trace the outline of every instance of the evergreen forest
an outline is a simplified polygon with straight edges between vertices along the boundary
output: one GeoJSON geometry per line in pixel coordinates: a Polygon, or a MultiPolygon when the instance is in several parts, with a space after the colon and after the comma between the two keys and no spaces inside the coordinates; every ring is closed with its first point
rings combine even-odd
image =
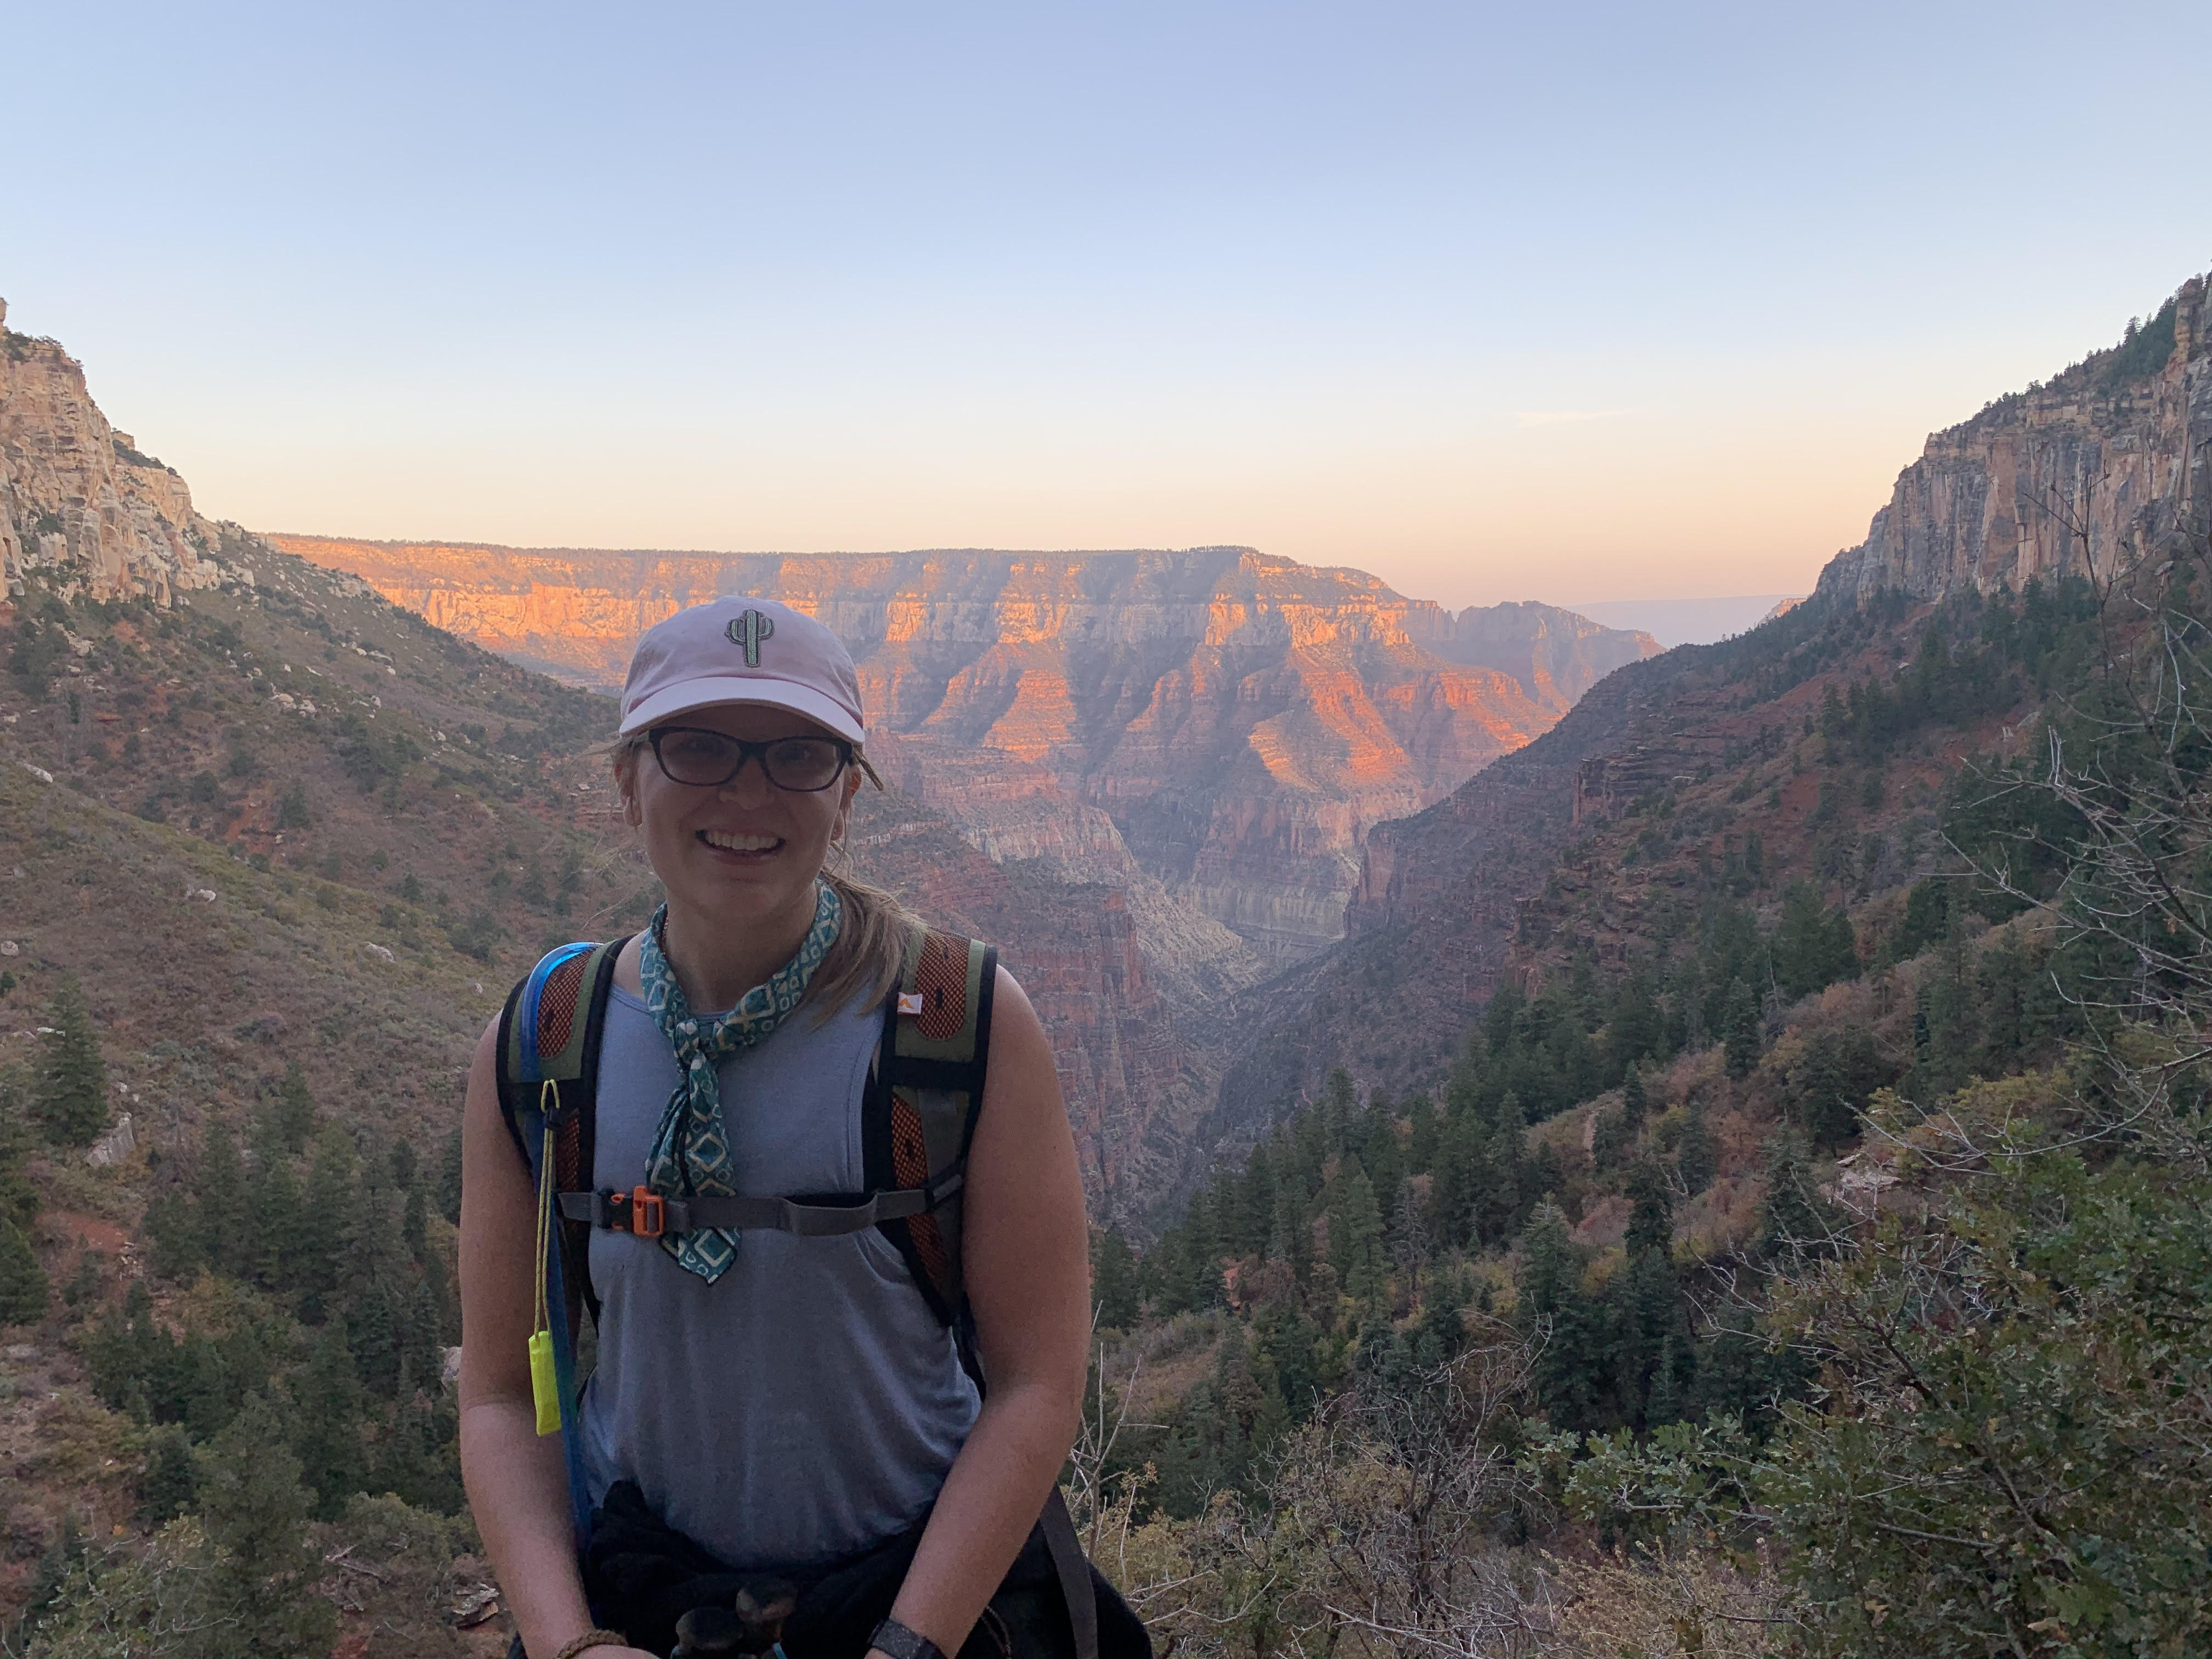
{"type": "Polygon", "coordinates": [[[1336,1069],[1148,1242],[1102,1231],[1094,1249],[1099,1340],[1077,1490],[1156,1627],[1207,1652],[2178,1655],[2212,1643],[2212,665],[2206,628],[2212,575],[2201,550],[2154,568],[1917,607],[1890,593],[1853,611],[1816,601],[1717,651],[1747,726],[1717,765],[1642,796],[1561,853],[1562,880],[1523,915],[1513,969],[1431,1086],[1395,1097],[1336,1069]],[[1656,872],[1632,931],[1598,900],[1601,873],[1656,872]]]}

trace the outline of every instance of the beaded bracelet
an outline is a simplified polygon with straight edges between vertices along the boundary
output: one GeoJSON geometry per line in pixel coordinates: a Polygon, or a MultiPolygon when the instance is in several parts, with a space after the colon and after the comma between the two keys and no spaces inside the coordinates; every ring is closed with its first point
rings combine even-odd
{"type": "Polygon", "coordinates": [[[585,1632],[564,1644],[555,1656],[553,1659],[573,1659],[593,1648],[606,1646],[626,1648],[630,1644],[623,1633],[599,1628],[594,1628],[585,1632]]]}

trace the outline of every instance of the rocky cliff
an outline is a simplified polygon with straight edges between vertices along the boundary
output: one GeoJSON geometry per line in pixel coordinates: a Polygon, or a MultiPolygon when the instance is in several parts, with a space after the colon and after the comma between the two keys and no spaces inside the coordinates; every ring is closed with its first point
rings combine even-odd
{"type": "MultiPolygon", "coordinates": [[[[2150,320],[2106,350],[1929,440],[1924,454],[1905,468],[1865,542],[1830,562],[1810,603],[1778,606],[1761,627],[1729,642],[1679,649],[1610,676],[1543,735],[1417,814],[1369,830],[1343,943],[1236,1003],[1224,1027],[1233,1035],[1218,1110],[1196,1134],[1194,1166],[1241,1142],[1340,1062],[1367,1085],[1433,1085],[1463,1026],[1487,1001],[1501,974],[1578,892],[1604,890],[1608,906],[1683,925],[1691,884],[1680,867],[1654,870],[1622,817],[1635,804],[1700,789],[1717,801],[1668,822],[1666,844],[1738,820],[1764,835],[1771,873],[1790,848],[1802,858],[1836,810],[1828,786],[1801,778],[1753,805],[1709,783],[1798,738],[1830,685],[1840,691],[1911,650],[1893,640],[1830,660],[1861,599],[1887,588],[1924,599],[2112,568],[2113,562],[2204,524],[2212,437],[2212,353],[2203,279],[2192,279],[2150,320]]],[[[1604,959],[1609,940],[1593,933],[1576,941],[1604,959]]],[[[1836,833],[1831,831],[1822,879],[1832,877],[1836,833]]]]}
{"type": "Polygon", "coordinates": [[[195,512],[184,479],[153,458],[139,453],[131,434],[113,429],[90,398],[82,367],[56,343],[7,330],[5,302],[0,301],[0,584],[13,592],[33,568],[51,570],[64,587],[101,599],[145,594],[166,604],[179,592],[215,585],[222,576],[222,553],[239,564],[251,545],[234,526],[217,525],[195,512]]]}
{"type": "MultiPolygon", "coordinates": [[[[1547,728],[1597,678],[1657,649],[1649,639],[1534,604],[1448,612],[1354,570],[1314,568],[1240,548],[1068,554],[941,551],[878,556],[718,556],[367,543],[290,535],[276,539],[305,558],[360,574],[388,598],[504,654],[592,684],[617,684],[635,634],[680,605],[732,591],[770,595],[822,617],[853,647],[883,751],[902,787],[945,811],[994,859],[1042,858],[1073,878],[1123,884],[1137,871],[1271,962],[1287,961],[1337,938],[1367,826],[1439,799],[1484,764],[1547,728]]],[[[1219,957],[1218,938],[1193,941],[1219,957]]]]}
{"type": "Polygon", "coordinates": [[[2047,381],[1997,399],[1972,419],[1929,437],[1923,455],[1900,473],[1890,502],[1875,516],[1866,542],[1838,556],[1820,577],[1820,590],[1860,599],[1887,586],[1929,599],[1965,588],[2023,587],[2029,579],[2109,571],[2116,559],[2154,549],[2160,538],[2202,521],[2207,507],[2207,465],[2212,465],[2212,319],[2203,277],[2193,277],[2150,319],[2112,349],[2094,354],[2047,381]]]}

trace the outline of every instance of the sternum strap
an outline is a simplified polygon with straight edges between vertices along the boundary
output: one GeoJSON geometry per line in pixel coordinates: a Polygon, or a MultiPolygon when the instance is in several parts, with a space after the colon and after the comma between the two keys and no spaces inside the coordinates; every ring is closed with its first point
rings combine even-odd
{"type": "MultiPolygon", "coordinates": [[[[852,1200],[811,1201],[796,1198],[704,1195],[661,1198],[656,1206],[664,1217],[653,1232],[678,1233],[700,1229],[775,1230],[802,1237],[830,1237],[861,1231],[886,1221],[924,1214],[954,1195],[964,1182],[963,1172],[956,1166],[921,1188],[872,1192],[852,1200]]],[[[557,1201],[562,1217],[605,1230],[644,1232],[647,1228],[633,1224],[633,1213],[639,1206],[631,1194],[611,1192],[562,1192],[557,1201]]]]}

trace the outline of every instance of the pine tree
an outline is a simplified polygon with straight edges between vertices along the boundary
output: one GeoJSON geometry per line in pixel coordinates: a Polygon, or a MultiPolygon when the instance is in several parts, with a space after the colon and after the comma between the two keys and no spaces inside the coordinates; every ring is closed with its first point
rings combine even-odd
{"type": "Polygon", "coordinates": [[[1595,1111],[1591,1131],[1591,1164],[1594,1170],[1602,1172],[1617,1164],[1632,1139],[1624,1112],[1599,1108],[1595,1111]]]}
{"type": "Polygon", "coordinates": [[[1615,1075],[1624,1074],[1660,1048],[1664,1039],[1664,1031],[1648,979],[1640,972],[1630,975],[1617,996],[1607,1024],[1607,1042],[1610,1061],[1615,1075]]]}
{"type": "Polygon", "coordinates": [[[1536,1195],[1528,1192],[1525,1184],[1525,1132],[1516,1098],[1509,1094],[1501,1103],[1500,1121],[1490,1135],[1486,1148],[1486,1184],[1478,1197],[1479,1237],[1482,1242],[1502,1242],[1522,1225],[1536,1195]]]}
{"type": "Polygon", "coordinates": [[[1438,1277],[1424,1299],[1415,1345],[1415,1359],[1424,1367],[1433,1367],[1454,1358],[1467,1346],[1468,1332],[1462,1311],[1468,1299],[1463,1275],[1444,1274],[1438,1277]]]}
{"type": "Polygon", "coordinates": [[[1451,1113],[1440,1132],[1431,1194],[1429,1224],[1432,1237],[1442,1249],[1456,1248],[1475,1241],[1480,1225],[1482,1198],[1489,1184],[1487,1131],[1480,1116],[1471,1108],[1451,1113]]]}
{"type": "Polygon", "coordinates": [[[242,1276],[252,1270],[259,1253],[253,1224],[256,1218],[237,1145],[223,1125],[210,1124],[204,1133],[197,1182],[199,1231],[210,1263],[223,1272],[242,1276]]]}
{"type": "Polygon", "coordinates": [[[1555,1428],[1583,1428],[1593,1425],[1596,1382],[1607,1368],[1601,1317],[1582,1291],[1583,1255],[1571,1240],[1563,1214],[1553,1205],[1540,1206],[1521,1238],[1517,1316],[1529,1334],[1545,1337],[1533,1377],[1537,1395],[1555,1428]]]}
{"type": "Polygon", "coordinates": [[[202,1651],[210,1659],[292,1659],[329,1651],[337,1631],[337,1612],[313,1589],[323,1572],[322,1559],[307,1530],[312,1506],[276,1410],[265,1398],[256,1398],[214,1441],[204,1456],[201,1512],[210,1541],[218,1547],[204,1589],[207,1614],[213,1622],[202,1651]]]}
{"type": "Polygon", "coordinates": [[[331,1295],[337,1285],[337,1266],[342,1243],[352,1231],[355,1209],[360,1195],[356,1180],[358,1162],[351,1140],[338,1124],[328,1121],[316,1135],[303,1204],[302,1246],[294,1275],[295,1282],[312,1303],[302,1309],[302,1318],[313,1319],[316,1304],[331,1295]]]}
{"type": "Polygon", "coordinates": [[[27,1235],[33,1226],[42,1204],[42,1190],[27,1174],[24,1164],[30,1148],[25,1118],[27,1103],[12,1079],[0,1074],[0,1222],[11,1223],[27,1235]]]}
{"type": "Polygon", "coordinates": [[[1321,1333],[1311,1318],[1292,1303],[1273,1302],[1261,1307],[1252,1325],[1256,1345],[1275,1379],[1277,1389],[1291,1422],[1303,1422],[1318,1403],[1323,1381],[1319,1355],[1321,1333]]]}
{"type": "Polygon", "coordinates": [[[1826,1030],[1813,1034],[1806,1042],[1800,1061],[1791,1068],[1789,1082],[1793,1105],[1815,1146],[1832,1146],[1856,1131],[1858,1114],[1887,1074],[1869,1032],[1863,1030],[1845,1031],[1826,1030]]]}
{"type": "Polygon", "coordinates": [[[1325,1085],[1322,1102],[1323,1124],[1327,1151],[1341,1153],[1349,1145],[1352,1122],[1358,1112],[1358,1099],[1355,1087],[1348,1072],[1341,1065],[1332,1068],[1325,1085]]]}
{"type": "Polygon", "coordinates": [[[436,1182],[435,1195],[439,1211],[449,1223],[458,1225],[459,1222],[463,1172],[463,1131],[457,1123],[447,1137],[442,1151],[436,1182]]]}
{"type": "Polygon", "coordinates": [[[1421,1271],[1430,1259],[1431,1243],[1426,1222],[1425,1206],[1412,1176],[1401,1181],[1389,1228],[1392,1260],[1407,1276],[1407,1295],[1417,1298],[1419,1293],[1421,1271]]]}
{"type": "Polygon", "coordinates": [[[1256,1254],[1266,1249],[1274,1218],[1276,1184],[1273,1160],[1267,1143],[1254,1148],[1237,1190],[1238,1206],[1236,1229],[1231,1248],[1238,1256],[1256,1254]]]}
{"type": "Polygon", "coordinates": [[[1408,1100],[1407,1174],[1413,1175],[1429,1174],[1434,1170],[1440,1127],[1433,1104],[1427,1092],[1417,1092],[1408,1100]]]}
{"type": "Polygon", "coordinates": [[[1338,1173],[1329,1210],[1329,1256],[1346,1294],[1364,1307],[1378,1299],[1383,1285],[1382,1222],[1373,1185],[1356,1157],[1347,1155],[1338,1173]]]}
{"type": "Polygon", "coordinates": [[[1740,976],[1730,982],[1724,1004],[1721,1024],[1724,1048],[1724,1071],[1733,1079],[1747,1078],[1756,1066],[1764,1044],[1758,1001],[1748,984],[1740,976]]]}
{"type": "Polygon", "coordinates": [[[389,1186],[368,1188],[361,1194],[345,1243],[342,1273],[343,1317],[349,1347],[362,1378],[372,1392],[387,1400],[401,1398],[409,1380],[408,1349],[421,1337],[411,1330],[409,1314],[414,1277],[399,1237],[401,1206],[398,1194],[389,1186]]]}
{"type": "Polygon", "coordinates": [[[296,1266],[307,1245],[307,1234],[315,1224],[306,1211],[301,1185],[290,1159],[278,1146],[265,1149],[250,1184],[250,1203],[253,1218],[254,1272],[260,1282],[281,1291],[296,1289],[296,1266]]]}
{"type": "Polygon", "coordinates": [[[1396,1114],[1386,1093],[1378,1088],[1372,1096],[1357,1147],[1362,1165],[1379,1200],[1394,1195],[1407,1171],[1404,1143],[1399,1133],[1396,1114]]]}
{"type": "Polygon", "coordinates": [[[1664,1339],[1650,1382],[1644,1413],[1646,1427],[1656,1428],[1682,1419],[1687,1396],[1683,1380],[1686,1353],[1677,1334],[1671,1329],[1664,1339]]]}
{"type": "Polygon", "coordinates": [[[1664,1249],[1647,1249],[1634,1255],[1626,1270],[1616,1276],[1613,1324],[1618,1419],[1631,1424],[1645,1417],[1655,1372],[1668,1340],[1680,1320],[1680,1290],[1675,1269],[1664,1249]]]}
{"type": "Polygon", "coordinates": [[[401,1241],[419,1268],[428,1260],[427,1222],[428,1208],[427,1195],[420,1185],[407,1188],[401,1225],[401,1241]]]}
{"type": "Polygon", "coordinates": [[[316,1125],[317,1107],[298,1060],[289,1061],[285,1076],[266,1115],[273,1139],[286,1153],[296,1155],[305,1147],[316,1125]]]}
{"type": "Polygon", "coordinates": [[[1526,1158],[1521,1186],[1523,1195],[1537,1199],[1553,1198],[1565,1187],[1565,1170],[1557,1148],[1549,1138],[1542,1138],[1526,1158]]]}
{"type": "Polygon", "coordinates": [[[46,1141],[58,1147],[76,1148],[90,1146],[106,1126],[108,1115],[106,1076],[89,1007],[76,980],[71,975],[60,981],[49,1015],[50,1030],[42,1038],[35,1114],[46,1141]]]}
{"type": "Polygon", "coordinates": [[[180,1429],[166,1427],[155,1430],[149,1439],[147,1468],[140,1483],[137,1517],[140,1526],[152,1530],[180,1515],[193,1511],[198,1498],[198,1467],[188,1438],[180,1429]]]}
{"type": "Polygon", "coordinates": [[[76,1511],[66,1512],[54,1540],[39,1557],[15,1635],[32,1635],[57,1609],[71,1575],[83,1565],[87,1553],[85,1534],[76,1511]]]}
{"type": "Polygon", "coordinates": [[[1769,1143],[1765,1167],[1765,1192],[1761,1200],[1755,1249],[1762,1258],[1785,1267],[1827,1254],[1831,1230],[1811,1176],[1808,1149],[1801,1133],[1785,1127],[1769,1143]]]}
{"type": "Polygon", "coordinates": [[[194,1279],[207,1263],[206,1243],[202,1228],[200,1206],[182,1191],[172,1190],[157,1194],[148,1205],[145,1223],[152,1270],[161,1278],[181,1281],[194,1279]]]}
{"type": "Polygon", "coordinates": [[[1309,1282],[1313,1264],[1313,1232],[1304,1199],[1296,1186],[1281,1182],[1278,1188],[1276,1218],[1270,1239],[1279,1237],[1281,1257],[1290,1264],[1294,1282],[1303,1289],[1309,1282]]]}
{"type": "Polygon", "coordinates": [[[1140,1313],[1134,1259],[1126,1238],[1118,1231],[1109,1227],[1101,1231],[1095,1240],[1092,1296],[1100,1326],[1125,1330],[1136,1323],[1140,1313]]]}
{"type": "Polygon", "coordinates": [[[1687,1109],[1677,1141],[1676,1158],[1678,1174],[1686,1192],[1694,1196],[1710,1185],[1717,1171],[1717,1151],[1706,1121],[1702,1103],[1693,1100],[1687,1109]]]}
{"type": "Polygon", "coordinates": [[[300,1462],[302,1481],[315,1496],[315,1510],[319,1518],[335,1519],[353,1493],[362,1489],[367,1470],[362,1443],[362,1423],[368,1402],[348,1347],[343,1326],[334,1321],[315,1335],[306,1363],[289,1384],[295,1404],[293,1449],[300,1462]]]}
{"type": "Polygon", "coordinates": [[[1632,1137],[1641,1126],[1648,1113],[1649,1101],[1641,1064],[1630,1066],[1623,1085],[1623,1110],[1624,1127],[1632,1137]]]}
{"type": "Polygon", "coordinates": [[[1660,1170],[1646,1161],[1638,1164],[1630,1176],[1627,1188],[1633,1205],[1625,1245],[1632,1259],[1648,1250],[1672,1251],[1672,1193],[1660,1170]]]}
{"type": "Polygon", "coordinates": [[[51,1291],[48,1279],[26,1235],[11,1221],[0,1219],[0,1324],[30,1324],[44,1317],[51,1291]]]}

